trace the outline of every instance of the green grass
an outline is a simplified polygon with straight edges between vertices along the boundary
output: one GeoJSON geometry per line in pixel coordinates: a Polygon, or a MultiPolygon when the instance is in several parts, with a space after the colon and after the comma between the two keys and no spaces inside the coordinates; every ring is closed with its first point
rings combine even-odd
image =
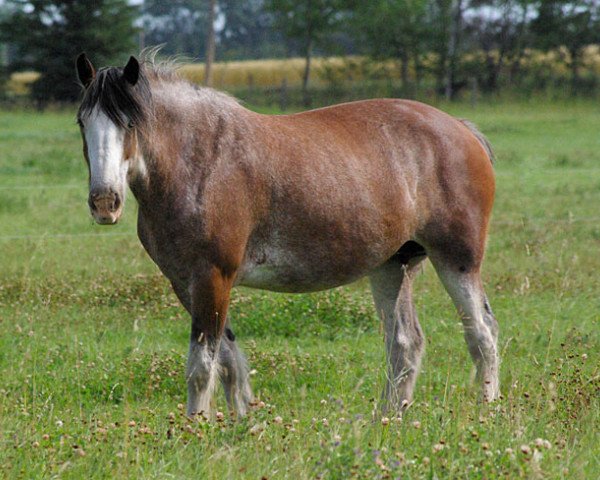
{"type": "MultiPolygon", "coordinates": [[[[134,233],[136,205],[130,197],[122,224],[109,229],[92,224],[86,206],[86,172],[73,112],[0,112],[0,442],[0,472],[6,478],[312,478],[335,479],[358,478],[596,478],[600,467],[600,210],[600,108],[583,102],[567,104],[483,104],[474,109],[459,105],[441,106],[452,113],[476,121],[496,146],[498,192],[484,273],[488,292],[501,326],[502,401],[492,406],[479,404],[458,318],[429,265],[416,281],[417,308],[427,337],[427,349],[414,403],[402,419],[385,425],[372,417],[384,382],[382,338],[365,282],[329,292],[297,296],[242,290],[235,292],[231,314],[237,335],[256,374],[251,377],[256,395],[263,404],[243,420],[191,424],[182,413],[186,390],[184,378],[189,322],[169,287],[143,251],[134,233]]],[[[217,410],[226,411],[222,393],[216,399],[217,410]]]]}

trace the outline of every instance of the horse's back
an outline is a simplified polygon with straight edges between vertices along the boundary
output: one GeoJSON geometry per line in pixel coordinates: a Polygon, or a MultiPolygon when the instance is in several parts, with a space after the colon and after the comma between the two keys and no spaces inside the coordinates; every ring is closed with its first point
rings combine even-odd
{"type": "Polygon", "coordinates": [[[322,198],[331,206],[346,205],[345,211],[354,218],[355,212],[348,212],[348,204],[367,209],[374,208],[384,217],[402,215],[404,230],[413,230],[423,226],[432,215],[439,216],[443,211],[456,213],[467,208],[478,207],[489,214],[493,201],[495,182],[489,147],[484,138],[473,126],[433,107],[414,101],[394,99],[381,99],[353,102],[282,117],[273,117],[275,129],[286,135],[279,157],[274,160],[288,175],[289,183],[284,182],[285,198],[290,199],[290,192],[295,192],[306,206],[315,205],[320,207],[318,199],[322,198]]]}
{"type": "Polygon", "coordinates": [[[264,117],[268,126],[269,136],[282,136],[286,140],[281,146],[287,155],[288,167],[299,164],[319,172],[327,169],[334,174],[341,174],[351,168],[371,176],[392,175],[391,179],[398,179],[403,183],[410,176],[425,178],[435,170],[451,169],[457,173],[451,180],[470,182],[474,168],[493,181],[493,172],[487,146],[472,125],[433,107],[416,101],[397,99],[377,99],[346,103],[290,115],[264,117]]]}

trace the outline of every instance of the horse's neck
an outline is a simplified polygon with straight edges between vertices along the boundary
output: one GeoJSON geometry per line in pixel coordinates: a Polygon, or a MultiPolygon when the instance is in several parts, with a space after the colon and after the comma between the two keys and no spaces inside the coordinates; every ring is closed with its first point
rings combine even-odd
{"type": "Polygon", "coordinates": [[[143,175],[131,179],[130,186],[140,205],[140,212],[166,211],[179,208],[179,203],[185,198],[186,194],[198,189],[215,159],[214,145],[222,124],[223,112],[219,112],[214,104],[205,104],[201,100],[191,101],[186,104],[180,101],[174,104],[171,97],[161,98],[156,107],[156,116],[149,130],[150,134],[141,136],[139,148],[142,153],[144,168],[143,175]]]}

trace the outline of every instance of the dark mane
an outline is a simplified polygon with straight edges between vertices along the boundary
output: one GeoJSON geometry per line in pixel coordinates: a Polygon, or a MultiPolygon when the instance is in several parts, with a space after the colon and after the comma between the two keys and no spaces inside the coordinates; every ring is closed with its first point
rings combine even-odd
{"type": "Polygon", "coordinates": [[[109,67],[98,70],[95,78],[86,90],[77,115],[78,119],[88,116],[97,105],[118,127],[129,129],[131,124],[136,127],[144,124],[151,113],[152,99],[148,78],[143,68],[141,69],[137,83],[133,87],[123,76],[123,68],[117,67],[109,67]]]}

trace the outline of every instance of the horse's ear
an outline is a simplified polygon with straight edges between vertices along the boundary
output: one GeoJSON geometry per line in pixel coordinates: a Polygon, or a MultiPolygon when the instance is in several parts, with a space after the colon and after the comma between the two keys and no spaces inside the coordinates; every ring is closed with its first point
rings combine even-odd
{"type": "Polygon", "coordinates": [[[138,80],[140,71],[140,66],[138,60],[133,56],[131,56],[127,64],[124,69],[123,76],[127,82],[131,84],[132,86],[136,84],[138,80]]]}
{"type": "Polygon", "coordinates": [[[76,62],[78,77],[82,85],[87,88],[94,79],[96,75],[96,72],[91,62],[85,53],[81,53],[78,57],[76,62]]]}

